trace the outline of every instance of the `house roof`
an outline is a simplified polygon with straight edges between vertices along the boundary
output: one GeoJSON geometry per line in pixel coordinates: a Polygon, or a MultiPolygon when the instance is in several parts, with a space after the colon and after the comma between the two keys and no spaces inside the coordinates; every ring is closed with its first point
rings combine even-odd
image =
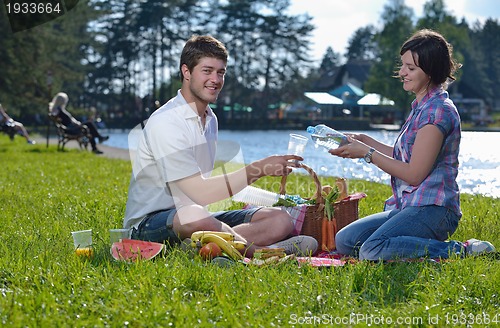
{"type": "MultiPolygon", "coordinates": [[[[348,81],[356,81],[361,88],[365,82],[368,78],[369,74],[372,64],[370,61],[364,60],[358,59],[360,60],[351,60],[345,64],[343,70],[342,75],[346,77],[348,81]]],[[[342,82],[338,83],[341,84],[342,82]]]]}
{"type": "Polygon", "coordinates": [[[329,71],[324,72],[318,79],[318,80],[314,82],[313,89],[314,90],[327,92],[327,91],[332,89],[332,86],[336,85],[335,84],[335,79],[340,68],[338,68],[338,67],[334,69],[329,71]]]}
{"type": "Polygon", "coordinates": [[[387,98],[383,97],[379,94],[373,93],[369,93],[365,95],[365,96],[358,100],[357,104],[360,105],[388,105],[392,106],[394,105],[394,101],[387,98]]]}
{"type": "Polygon", "coordinates": [[[348,82],[348,83],[345,84],[329,92],[330,94],[340,98],[344,96],[347,93],[352,96],[362,97],[366,94],[363,90],[348,82]]]}
{"type": "Polygon", "coordinates": [[[362,88],[368,77],[372,64],[370,61],[364,60],[351,60],[343,65],[323,73],[313,86],[313,89],[317,91],[323,91],[327,92],[347,82],[357,85],[362,88]]]}
{"type": "Polygon", "coordinates": [[[342,99],[336,97],[328,93],[324,92],[305,92],[304,95],[318,104],[323,105],[341,104],[343,103],[342,99]]]}

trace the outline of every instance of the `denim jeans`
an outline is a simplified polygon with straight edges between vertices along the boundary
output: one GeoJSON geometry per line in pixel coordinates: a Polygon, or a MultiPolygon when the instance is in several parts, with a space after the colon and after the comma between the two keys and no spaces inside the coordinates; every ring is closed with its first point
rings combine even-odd
{"type": "Polygon", "coordinates": [[[457,229],[460,217],[450,210],[440,206],[423,206],[421,207],[408,207],[374,214],[356,221],[341,229],[337,234],[335,239],[338,252],[345,255],[358,256],[362,260],[382,260],[427,257],[434,258],[447,258],[452,254],[462,254],[464,250],[463,244],[456,241],[446,241],[457,229]]]}
{"type": "MultiPolygon", "coordinates": [[[[132,228],[131,238],[140,240],[151,241],[160,243],[167,242],[172,245],[180,243],[181,241],[173,228],[174,215],[178,212],[175,208],[149,213],[142,221],[137,228],[132,228]]],[[[223,211],[211,213],[216,219],[227,224],[231,227],[241,224],[250,222],[254,213],[258,211],[261,208],[252,208],[250,209],[223,211]]]]}

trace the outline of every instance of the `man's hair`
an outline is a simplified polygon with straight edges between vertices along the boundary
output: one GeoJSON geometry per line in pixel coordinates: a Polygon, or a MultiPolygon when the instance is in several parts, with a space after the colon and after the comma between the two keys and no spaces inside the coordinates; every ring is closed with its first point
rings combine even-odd
{"type": "Polygon", "coordinates": [[[190,72],[192,72],[193,68],[198,64],[201,58],[208,57],[219,59],[227,63],[228,53],[223,43],[211,36],[207,35],[203,36],[193,35],[186,43],[182,51],[179,68],[180,72],[181,81],[183,80],[182,65],[186,65],[190,72]]]}
{"type": "Polygon", "coordinates": [[[402,55],[407,51],[411,51],[415,62],[430,78],[430,83],[437,85],[441,85],[450,80],[455,80],[454,74],[461,65],[454,60],[453,55],[453,48],[442,35],[437,32],[427,29],[423,29],[418,31],[405,42],[401,48],[400,55],[402,55]]]}

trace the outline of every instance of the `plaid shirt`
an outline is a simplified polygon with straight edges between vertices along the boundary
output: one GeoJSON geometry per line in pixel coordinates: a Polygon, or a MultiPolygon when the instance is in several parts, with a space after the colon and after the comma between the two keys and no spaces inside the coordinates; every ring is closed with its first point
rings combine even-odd
{"type": "Polygon", "coordinates": [[[460,119],[457,109],[449,97],[448,92],[439,87],[432,90],[419,102],[413,100],[411,113],[403,126],[394,146],[393,158],[405,162],[409,162],[412,154],[412,150],[418,130],[428,124],[436,125],[444,136],[443,144],[432,169],[428,176],[418,185],[412,186],[400,179],[392,177],[391,182],[393,196],[386,201],[386,209],[396,208],[401,209],[407,206],[417,206],[436,205],[446,207],[461,217],[459,190],[456,180],[459,164],[458,159],[461,136],[460,119]]]}

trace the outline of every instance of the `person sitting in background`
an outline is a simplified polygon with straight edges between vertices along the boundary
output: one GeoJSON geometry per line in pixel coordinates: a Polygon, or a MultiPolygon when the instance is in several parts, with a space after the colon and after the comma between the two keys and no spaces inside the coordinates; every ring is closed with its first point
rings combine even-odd
{"type": "MultiPolygon", "coordinates": [[[[91,108],[90,106],[89,113],[88,122],[93,122],[93,124],[95,124],[98,129],[104,129],[107,127],[98,113],[96,108],[93,105],[91,108]]],[[[106,138],[98,140],[100,141],[100,143],[108,139],[106,138]]]]}
{"type": "MultiPolygon", "coordinates": [[[[26,139],[29,144],[35,144],[36,142],[30,138],[28,131],[26,129],[23,124],[12,119],[7,113],[4,109],[2,105],[0,103],[0,128],[2,131],[6,131],[11,130],[15,133],[17,133],[21,135],[26,139]]],[[[10,134],[13,139],[13,134],[7,133],[10,134]]]]}
{"type": "Polygon", "coordinates": [[[94,122],[90,121],[83,123],[74,118],[66,109],[69,99],[68,95],[63,92],[59,92],[53,99],[49,104],[49,111],[50,115],[57,117],[61,122],[69,131],[73,130],[78,131],[83,126],[87,127],[91,135],[90,142],[92,147],[92,151],[97,154],[102,154],[102,151],[99,150],[96,145],[96,138],[101,143],[109,138],[109,136],[102,136],[99,132],[94,122]]]}

